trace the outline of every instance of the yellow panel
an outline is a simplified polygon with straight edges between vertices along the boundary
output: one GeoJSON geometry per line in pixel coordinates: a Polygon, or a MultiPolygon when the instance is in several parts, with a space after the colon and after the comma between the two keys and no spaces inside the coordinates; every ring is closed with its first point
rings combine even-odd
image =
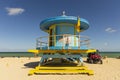
{"type": "Polygon", "coordinates": [[[55,25],[51,25],[50,28],[51,29],[52,29],[57,25],[53,24],[55,25]]]}
{"type": "Polygon", "coordinates": [[[72,67],[74,68],[70,67],[62,67],[64,68],[58,67],[59,68],[53,67],[40,67],[29,71],[28,75],[39,74],[47,74],[45,73],[49,74],[53,73],[54,74],[58,73],[59,74],[80,74],[80,73],[92,75],[94,74],[93,70],[89,70],[85,67],[86,68],[82,67],[81,68],[79,67],[72,67]],[[85,69],[82,69],[83,68],[85,69]]]}
{"type": "Polygon", "coordinates": [[[52,29],[54,31],[52,35],[54,35],[54,39],[53,40],[55,41],[53,42],[55,47],[56,42],[56,29],[55,31],[56,25],[55,24],[53,25],[51,25],[49,29],[49,30],[52,29]]]}
{"type": "Polygon", "coordinates": [[[35,71],[36,75],[38,72],[38,74],[43,73],[62,73],[60,74],[64,73],[68,74],[66,73],[72,73],[70,74],[74,73],[78,74],[76,73],[85,73],[91,75],[93,75],[94,74],[92,70],[37,70],[35,71]]]}
{"type": "Polygon", "coordinates": [[[74,53],[72,54],[77,53],[87,53],[96,52],[96,50],[94,49],[83,50],[77,49],[79,50],[67,49],[63,49],[59,50],[36,50],[38,51],[34,50],[36,51],[32,50],[34,51],[28,51],[31,52],[36,53],[34,52],[43,53],[74,53]]]}
{"type": "Polygon", "coordinates": [[[88,68],[85,66],[77,66],[73,67],[75,66],[69,67],[60,67],[62,66],[58,67],[59,66],[55,67],[46,67],[42,66],[38,66],[34,69],[38,70],[36,69],[40,70],[38,69],[42,70],[46,70],[44,69],[49,70],[54,70],[52,69],[57,70],[62,70],[69,69],[73,70],[76,69],[80,69],[84,70],[88,68]]]}
{"type": "Polygon", "coordinates": [[[28,50],[28,52],[31,52],[37,54],[39,53],[39,50],[28,50]]]}
{"type": "Polygon", "coordinates": [[[49,33],[49,30],[45,30],[45,32],[49,33]]]}
{"type": "Polygon", "coordinates": [[[54,47],[56,44],[56,26],[54,26],[54,47]]]}

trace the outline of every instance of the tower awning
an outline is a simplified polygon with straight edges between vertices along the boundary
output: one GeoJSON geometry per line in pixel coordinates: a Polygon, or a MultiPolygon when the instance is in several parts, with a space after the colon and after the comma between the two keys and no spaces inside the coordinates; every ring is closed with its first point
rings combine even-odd
{"type": "MultiPolygon", "coordinates": [[[[54,24],[66,23],[76,25],[77,23],[77,19],[78,21],[77,17],[71,16],[56,16],[58,17],[54,17],[43,20],[40,24],[40,29],[44,31],[49,30],[49,27],[54,24]]],[[[86,20],[82,18],[80,18],[80,22],[81,26],[80,24],[80,30],[83,31],[88,29],[89,27],[89,22],[86,20]]]]}

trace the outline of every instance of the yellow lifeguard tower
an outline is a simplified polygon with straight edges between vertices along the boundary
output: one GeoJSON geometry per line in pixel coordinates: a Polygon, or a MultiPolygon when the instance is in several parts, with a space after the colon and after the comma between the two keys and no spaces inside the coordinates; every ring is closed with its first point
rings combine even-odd
{"type": "Polygon", "coordinates": [[[29,75],[36,74],[52,73],[55,74],[68,74],[68,73],[72,74],[77,73],[77,74],[81,73],[85,73],[90,75],[94,74],[92,70],[88,70],[87,67],[84,66],[82,58],[81,53],[85,53],[96,52],[96,50],[94,49],[89,49],[90,42],[88,37],[86,36],[81,36],[80,33],[88,29],[89,28],[89,24],[88,21],[82,18],[73,16],[66,16],[64,11],[62,16],[60,16],[54,17],[43,20],[40,24],[40,29],[48,33],[49,36],[45,36],[37,38],[36,49],[37,50],[29,50],[29,52],[33,52],[35,54],[42,54],[42,57],[39,64],[35,69],[31,70],[30,69],[29,75]]]}

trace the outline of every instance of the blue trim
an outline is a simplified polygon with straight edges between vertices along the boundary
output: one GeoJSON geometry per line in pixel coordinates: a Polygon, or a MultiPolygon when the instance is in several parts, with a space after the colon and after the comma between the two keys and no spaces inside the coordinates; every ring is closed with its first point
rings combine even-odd
{"type": "MultiPolygon", "coordinates": [[[[51,50],[59,50],[63,49],[63,47],[61,46],[52,46],[48,48],[51,50]]],[[[78,50],[80,48],[78,47],[70,47],[64,46],[64,50],[65,49],[69,49],[78,50]]],[[[81,46],[80,49],[89,49],[85,46],[81,46]]],[[[42,47],[42,50],[48,50],[48,49],[47,45],[46,47],[42,47]]],[[[41,48],[39,47],[35,49],[39,50],[41,48]]]]}
{"type": "MultiPolygon", "coordinates": [[[[49,27],[54,24],[67,23],[72,24],[76,24],[77,22],[77,17],[71,16],[56,16],[58,17],[54,17],[43,20],[40,24],[40,29],[44,31],[47,30],[49,30],[49,27]]],[[[85,30],[89,28],[89,22],[86,20],[82,18],[80,18],[80,22],[81,24],[80,29],[84,31],[85,30]]]]}

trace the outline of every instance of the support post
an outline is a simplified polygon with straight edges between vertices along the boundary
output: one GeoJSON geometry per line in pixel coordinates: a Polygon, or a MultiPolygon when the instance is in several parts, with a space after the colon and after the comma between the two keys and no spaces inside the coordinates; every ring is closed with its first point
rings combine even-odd
{"type": "Polygon", "coordinates": [[[78,40],[78,47],[80,50],[80,35],[77,37],[79,37],[78,40]]]}

